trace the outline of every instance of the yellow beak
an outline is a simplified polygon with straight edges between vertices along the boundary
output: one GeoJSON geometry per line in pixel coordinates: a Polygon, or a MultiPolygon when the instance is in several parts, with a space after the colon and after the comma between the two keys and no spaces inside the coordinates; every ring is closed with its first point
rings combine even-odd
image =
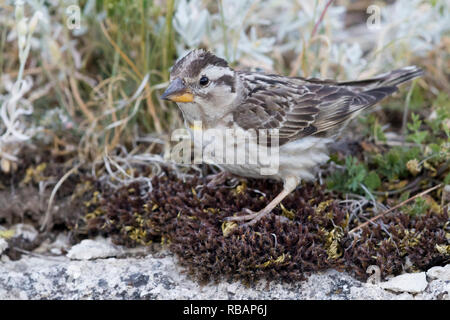
{"type": "Polygon", "coordinates": [[[163,99],[181,103],[192,102],[194,101],[194,96],[190,91],[183,83],[183,81],[179,78],[177,78],[169,84],[169,86],[165,91],[161,97],[161,99],[163,99]]]}

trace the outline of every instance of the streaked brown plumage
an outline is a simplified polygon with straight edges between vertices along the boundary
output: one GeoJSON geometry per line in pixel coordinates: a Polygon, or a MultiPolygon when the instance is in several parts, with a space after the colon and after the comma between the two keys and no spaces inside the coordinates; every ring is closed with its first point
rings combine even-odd
{"type": "Polygon", "coordinates": [[[242,72],[237,73],[248,93],[242,104],[237,107],[233,114],[233,118],[239,125],[245,129],[253,128],[264,129],[276,128],[280,130],[280,145],[296,139],[311,135],[329,136],[333,134],[338,126],[350,119],[360,111],[373,105],[397,90],[396,85],[419,75],[421,71],[414,67],[408,67],[368,80],[338,83],[331,81],[322,81],[317,79],[293,78],[282,77],[277,75],[265,75],[242,72]]]}
{"type": "Polygon", "coordinates": [[[287,77],[271,74],[237,71],[229,67],[226,61],[204,50],[194,50],[178,61],[171,70],[171,84],[161,98],[177,102],[188,125],[192,125],[194,121],[202,121],[205,130],[211,128],[222,130],[231,128],[247,130],[277,129],[279,134],[279,170],[276,174],[265,176],[260,174],[258,165],[246,165],[228,164],[222,165],[226,170],[241,176],[278,179],[284,182],[284,190],[261,211],[244,216],[230,217],[229,220],[251,220],[249,224],[255,223],[258,219],[267,214],[287,195],[297,186],[301,179],[312,180],[318,167],[328,160],[326,148],[349,121],[365,109],[374,105],[397,90],[398,85],[421,75],[422,71],[414,66],[403,68],[365,80],[343,82],[295,77],[287,77]]]}

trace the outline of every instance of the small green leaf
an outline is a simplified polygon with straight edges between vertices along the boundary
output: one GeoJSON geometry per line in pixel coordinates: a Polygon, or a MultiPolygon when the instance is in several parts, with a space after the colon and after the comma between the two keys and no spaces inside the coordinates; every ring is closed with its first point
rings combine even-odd
{"type": "Polygon", "coordinates": [[[444,180],[444,184],[446,185],[449,185],[450,183],[450,173],[449,173],[445,176],[444,180]]]}
{"type": "Polygon", "coordinates": [[[377,173],[374,171],[370,171],[370,172],[364,179],[364,183],[370,190],[374,190],[378,189],[381,185],[381,180],[377,173]]]}

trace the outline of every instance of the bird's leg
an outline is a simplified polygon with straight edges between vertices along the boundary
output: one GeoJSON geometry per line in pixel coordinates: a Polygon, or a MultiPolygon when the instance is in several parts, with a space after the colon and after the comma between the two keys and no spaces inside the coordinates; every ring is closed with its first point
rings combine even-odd
{"type": "Polygon", "coordinates": [[[223,183],[229,178],[233,175],[230,172],[226,171],[222,171],[218,173],[213,175],[209,178],[212,180],[208,182],[207,187],[209,188],[213,188],[223,183]]]}
{"type": "Polygon", "coordinates": [[[245,224],[248,225],[252,225],[254,224],[263,217],[270,213],[281,201],[295,189],[299,182],[299,178],[292,176],[285,178],[283,189],[267,206],[258,212],[254,212],[248,209],[245,209],[246,211],[251,213],[247,215],[239,216],[227,217],[226,220],[229,221],[246,221],[251,220],[245,224]]]}

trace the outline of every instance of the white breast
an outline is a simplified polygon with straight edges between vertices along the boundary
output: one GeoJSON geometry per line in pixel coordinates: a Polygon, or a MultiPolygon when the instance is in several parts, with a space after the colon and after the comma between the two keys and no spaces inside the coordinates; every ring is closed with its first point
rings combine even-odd
{"type": "Polygon", "coordinates": [[[320,165],[324,164],[329,158],[327,150],[327,145],[334,141],[331,139],[316,137],[307,137],[285,144],[280,147],[280,175],[283,177],[293,175],[307,181],[314,180],[317,171],[320,165]]]}
{"type": "MultiPolygon", "coordinates": [[[[204,162],[216,164],[237,175],[256,178],[273,178],[278,180],[282,180],[288,176],[294,176],[306,180],[314,180],[318,167],[329,159],[327,152],[327,144],[333,141],[330,139],[315,137],[307,137],[283,145],[279,147],[278,152],[272,148],[268,150],[257,145],[255,140],[252,144],[248,139],[245,144],[238,136],[240,135],[233,130],[229,130],[225,135],[225,131],[221,131],[224,138],[222,141],[223,145],[221,149],[216,142],[211,142],[210,134],[206,134],[203,130],[203,158],[204,162]],[[214,152],[218,146],[223,152],[222,154],[214,152]]],[[[200,143],[199,136],[197,133],[197,138],[194,143],[200,143]]]]}

